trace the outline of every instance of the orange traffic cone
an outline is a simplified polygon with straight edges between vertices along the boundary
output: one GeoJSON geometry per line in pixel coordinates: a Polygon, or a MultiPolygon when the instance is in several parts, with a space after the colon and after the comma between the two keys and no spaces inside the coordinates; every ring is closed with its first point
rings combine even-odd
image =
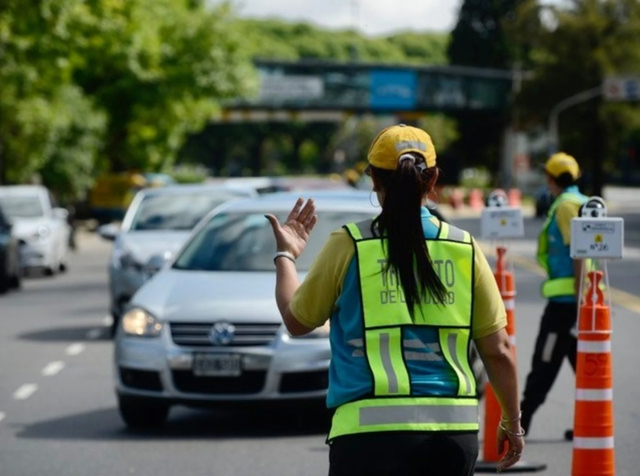
{"type": "Polygon", "coordinates": [[[472,189],[469,193],[469,205],[472,209],[476,210],[480,210],[484,207],[482,190],[478,189],[472,189]]]}
{"type": "MultiPolygon", "coordinates": [[[[498,452],[496,437],[501,415],[501,408],[491,386],[488,382],[485,388],[485,420],[483,430],[483,459],[476,464],[476,472],[496,472],[500,460],[504,454],[498,452]]],[[[496,270],[494,275],[504,303],[507,315],[507,325],[506,329],[513,347],[514,357],[516,352],[515,301],[516,293],[514,275],[506,266],[506,255],[507,251],[505,247],[498,247],[496,270]]],[[[520,462],[503,472],[534,472],[546,469],[546,464],[521,462],[520,462]]]]}
{"type": "Polygon", "coordinates": [[[612,393],[611,326],[610,307],[605,303],[600,284],[603,277],[603,271],[592,271],[588,273],[589,285],[580,306],[578,330],[578,348],[577,361],[572,473],[573,476],[611,476],[615,475],[614,450],[613,397],[612,393]]]}
{"type": "Polygon", "coordinates": [[[508,197],[509,205],[515,207],[521,207],[522,195],[520,190],[516,188],[511,188],[508,193],[508,197]]]}

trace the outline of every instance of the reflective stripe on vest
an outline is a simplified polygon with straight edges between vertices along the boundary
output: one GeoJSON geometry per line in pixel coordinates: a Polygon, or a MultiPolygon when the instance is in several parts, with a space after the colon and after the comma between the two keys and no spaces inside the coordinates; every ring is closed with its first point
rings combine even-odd
{"type": "Polygon", "coordinates": [[[360,433],[394,431],[478,431],[478,403],[476,399],[468,399],[415,397],[413,398],[385,398],[361,400],[344,404],[337,409],[334,416],[329,440],[344,435],[360,433]]]}
{"type": "MultiPolygon", "coordinates": [[[[581,197],[569,192],[565,192],[558,196],[551,206],[541,232],[538,238],[537,260],[539,264],[546,272],[549,276],[550,269],[548,261],[549,241],[548,231],[555,217],[558,207],[565,202],[571,202],[577,205],[581,205],[584,201],[581,197]]],[[[557,278],[549,279],[543,283],[541,291],[543,297],[547,299],[551,298],[569,296],[575,296],[574,277],[557,278]]]]}
{"type": "Polygon", "coordinates": [[[364,350],[373,379],[373,396],[345,404],[337,408],[329,438],[360,432],[412,430],[429,431],[456,430],[478,430],[476,384],[468,357],[471,334],[471,325],[474,266],[474,248],[470,233],[441,222],[438,239],[426,240],[431,262],[448,292],[445,305],[436,305],[428,294],[421,305],[416,306],[413,320],[407,307],[397,275],[386,267],[386,241],[376,237],[372,229],[372,221],[345,225],[355,243],[363,313],[364,337],[364,350]],[[410,371],[404,360],[404,327],[421,327],[438,328],[439,344],[445,361],[459,382],[454,396],[434,398],[430,395],[412,394],[410,371]]]}

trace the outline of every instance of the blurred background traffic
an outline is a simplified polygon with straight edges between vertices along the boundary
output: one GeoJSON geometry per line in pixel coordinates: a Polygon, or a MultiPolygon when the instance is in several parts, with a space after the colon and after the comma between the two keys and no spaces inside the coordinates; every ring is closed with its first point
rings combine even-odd
{"type": "MultiPolygon", "coordinates": [[[[175,405],[205,406],[272,401],[312,403],[321,422],[309,431],[307,419],[283,431],[285,435],[312,432],[310,442],[326,429],[321,404],[328,384],[328,329],[320,329],[305,339],[291,339],[282,329],[272,293],[271,254],[275,247],[264,213],[282,214],[298,195],[317,197],[321,223],[307,261],[311,261],[332,229],[377,211],[365,171],[367,148],[380,129],[396,122],[424,127],[433,136],[441,172],[433,213],[475,231],[489,190],[506,189],[510,203],[525,209],[527,237],[516,249],[524,256],[534,255],[533,238],[552,201],[540,164],[560,149],[576,156],[582,168],[581,188],[588,194],[605,196],[613,212],[626,214],[629,245],[640,247],[640,163],[640,47],[640,3],[636,0],[373,1],[279,2],[248,0],[240,3],[196,0],[5,0],[0,3],[0,295],[0,357],[0,422],[18,414],[16,436],[7,430],[8,455],[20,450],[20,438],[100,439],[102,428],[146,428],[162,426],[175,405]],[[29,399],[43,383],[28,383],[50,359],[47,376],[76,365],[56,397],[24,416],[8,402],[29,399]],[[94,344],[83,364],[57,360],[49,344],[64,343],[66,359],[79,354],[90,340],[94,344]],[[70,324],[70,316],[82,317],[83,323],[70,324]],[[94,386],[83,387],[88,374],[94,386]]],[[[178,411],[172,435],[195,436],[185,429],[195,424],[197,436],[222,427],[222,441],[237,430],[274,436],[273,447],[248,444],[259,464],[244,467],[235,447],[225,449],[239,458],[219,474],[266,474],[258,469],[270,464],[274,474],[317,474],[325,455],[313,456],[313,464],[288,467],[276,456],[288,452],[279,432],[280,416],[264,415],[253,421],[220,415],[198,426],[201,417],[178,411]]],[[[122,447],[113,448],[123,460],[102,455],[89,441],[83,448],[110,474],[163,474],[167,461],[141,465],[122,447]]],[[[42,462],[63,460],[44,445],[42,456],[30,462],[12,459],[9,474],[39,474],[42,462]]],[[[530,264],[522,295],[532,316],[539,314],[536,288],[530,264]]],[[[639,307],[630,268],[624,271],[628,308],[639,307]]],[[[473,355],[476,378],[484,381],[482,365],[473,355]]],[[[566,455],[541,445],[562,465],[566,455]]]]}

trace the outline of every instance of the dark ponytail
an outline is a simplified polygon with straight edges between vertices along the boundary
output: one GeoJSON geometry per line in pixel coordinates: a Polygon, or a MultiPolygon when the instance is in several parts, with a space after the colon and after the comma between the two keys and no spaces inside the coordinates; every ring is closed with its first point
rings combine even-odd
{"type": "Polygon", "coordinates": [[[433,267],[425,240],[421,217],[421,208],[423,200],[428,191],[430,182],[437,171],[437,167],[425,168],[423,158],[417,154],[411,154],[416,161],[402,160],[394,171],[371,167],[371,172],[384,191],[384,201],[381,214],[375,220],[373,226],[387,241],[387,270],[395,274],[396,279],[401,285],[409,311],[413,318],[414,309],[429,295],[433,303],[444,304],[447,294],[445,288],[433,267]]]}

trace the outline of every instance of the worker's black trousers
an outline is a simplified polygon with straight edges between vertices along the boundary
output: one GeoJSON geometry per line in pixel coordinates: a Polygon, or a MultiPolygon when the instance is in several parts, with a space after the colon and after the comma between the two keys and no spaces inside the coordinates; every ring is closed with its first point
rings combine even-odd
{"type": "Polygon", "coordinates": [[[329,476],[469,476],[473,474],[478,454],[478,434],[473,432],[451,433],[434,432],[430,433],[412,432],[384,432],[344,436],[334,439],[330,446],[330,465],[329,476]]]}
{"type": "Polygon", "coordinates": [[[521,406],[522,414],[522,427],[528,432],[533,414],[544,402],[558,374],[563,362],[566,356],[575,372],[577,353],[577,340],[572,331],[576,323],[577,315],[577,303],[559,303],[550,301],[547,305],[543,314],[532,360],[532,367],[527,379],[521,406]]]}

